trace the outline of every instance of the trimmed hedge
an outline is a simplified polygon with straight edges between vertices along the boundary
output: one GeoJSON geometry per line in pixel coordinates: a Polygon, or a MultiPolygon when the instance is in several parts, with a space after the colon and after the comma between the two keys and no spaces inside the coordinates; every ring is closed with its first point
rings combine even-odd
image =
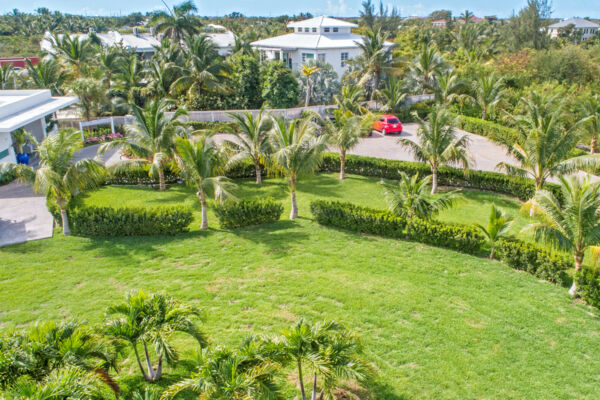
{"type": "Polygon", "coordinates": [[[478,118],[475,118],[463,115],[458,115],[458,128],[474,134],[486,137],[495,142],[506,145],[512,145],[516,140],[518,134],[516,129],[508,127],[489,121],[485,121],[478,118]]]}
{"type": "Polygon", "coordinates": [[[583,267],[576,275],[575,279],[577,284],[577,292],[584,301],[595,307],[600,308],[600,272],[597,268],[583,267]]]}
{"type": "Polygon", "coordinates": [[[475,253],[479,251],[483,243],[483,238],[475,227],[463,225],[442,223],[437,221],[430,221],[415,219],[410,220],[396,216],[390,212],[361,207],[349,203],[325,201],[313,201],[310,208],[318,223],[357,232],[361,232],[415,241],[436,246],[448,248],[468,253],[475,253]]]}
{"type": "Polygon", "coordinates": [[[561,284],[566,282],[568,278],[566,271],[573,267],[573,263],[570,257],[565,254],[552,251],[546,248],[533,243],[524,242],[513,239],[511,240],[500,240],[496,246],[496,250],[498,258],[514,269],[525,271],[542,279],[561,284]]]}
{"type": "Polygon", "coordinates": [[[2,186],[10,183],[17,179],[16,173],[12,170],[8,170],[0,172],[0,186],[2,186]]]}
{"type": "Polygon", "coordinates": [[[247,226],[271,223],[278,221],[283,213],[283,206],[271,198],[263,200],[243,200],[235,202],[229,202],[219,205],[215,205],[214,210],[222,228],[227,229],[237,228],[247,226]]]}
{"type": "MultiPolygon", "coordinates": [[[[158,184],[158,177],[152,177],[149,175],[150,165],[145,165],[141,166],[131,167],[114,172],[108,177],[105,183],[107,185],[153,185],[158,184]]],[[[164,169],[165,181],[168,184],[177,183],[181,178],[167,167],[164,169]]]]}

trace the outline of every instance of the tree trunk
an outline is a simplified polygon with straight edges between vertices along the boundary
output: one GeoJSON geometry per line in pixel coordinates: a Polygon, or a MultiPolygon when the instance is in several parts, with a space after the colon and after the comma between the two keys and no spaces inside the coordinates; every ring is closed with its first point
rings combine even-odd
{"type": "Polygon", "coordinates": [[[340,174],[339,178],[340,180],[344,180],[345,178],[345,152],[341,152],[340,155],[340,174]]]}
{"type": "Polygon", "coordinates": [[[68,217],[66,209],[62,208],[61,207],[60,212],[62,221],[63,231],[63,235],[67,236],[71,235],[71,231],[70,229],[68,217]]]}
{"type": "Polygon", "coordinates": [[[162,167],[158,169],[159,181],[159,190],[162,191],[166,190],[166,186],[165,181],[164,172],[162,168],[162,167]]]}
{"type": "Polygon", "coordinates": [[[370,98],[370,100],[374,100],[376,91],[377,91],[379,84],[379,73],[377,72],[375,72],[373,76],[373,86],[370,98]]]}
{"type": "Polygon", "coordinates": [[[291,193],[291,210],[290,217],[288,217],[292,220],[296,219],[298,216],[298,211],[296,197],[296,193],[295,188],[291,193]]]}
{"type": "Polygon", "coordinates": [[[314,373],[313,378],[313,386],[311,400],[316,400],[317,396],[317,375],[318,374],[314,373]]]}
{"type": "Polygon", "coordinates": [[[262,183],[262,179],[261,174],[260,164],[256,163],[258,164],[255,164],[256,180],[256,184],[260,184],[262,183]]]}
{"type": "Polygon", "coordinates": [[[132,343],[134,350],[135,355],[138,366],[140,369],[145,380],[149,381],[149,378],[146,373],[144,369],[140,359],[139,354],[136,343],[132,343]]]}
{"type": "Polygon", "coordinates": [[[161,356],[158,361],[155,378],[155,381],[157,381],[161,379],[162,377],[162,367],[163,363],[162,356],[161,356]]]}
{"type": "Polygon", "coordinates": [[[489,256],[489,257],[492,261],[494,258],[495,251],[495,247],[492,243],[491,250],[491,252],[489,256]]]}
{"type": "Polygon", "coordinates": [[[482,120],[486,120],[487,110],[487,108],[485,107],[483,107],[482,112],[482,120]]]}
{"type": "Polygon", "coordinates": [[[310,102],[311,93],[310,78],[311,77],[307,76],[306,81],[306,90],[305,103],[305,107],[308,107],[310,102]]]}
{"type": "Polygon", "coordinates": [[[146,361],[148,373],[148,380],[151,381],[155,381],[155,372],[153,367],[152,366],[146,343],[144,341],[143,345],[146,361]]]}
{"type": "MultiPolygon", "coordinates": [[[[575,266],[575,276],[581,269],[582,263],[583,261],[584,253],[576,250],[574,254],[575,266]]],[[[577,287],[575,277],[574,275],[573,282],[573,283],[568,293],[573,297],[576,295],[577,287]]]]}
{"type": "Polygon", "coordinates": [[[438,180],[438,174],[437,167],[432,167],[432,185],[431,194],[435,194],[437,192],[438,180]]]}
{"type": "Polygon", "coordinates": [[[203,191],[199,191],[197,194],[200,199],[202,211],[201,230],[207,230],[208,228],[207,215],[207,203],[206,199],[205,194],[203,191]]]}
{"type": "Polygon", "coordinates": [[[301,361],[299,358],[297,362],[298,370],[298,376],[300,388],[301,392],[302,400],[307,400],[305,391],[304,386],[302,370],[302,366],[301,361]]]}
{"type": "Polygon", "coordinates": [[[591,140],[590,145],[590,153],[592,154],[596,153],[597,143],[597,139],[596,135],[594,135],[591,140]]]}

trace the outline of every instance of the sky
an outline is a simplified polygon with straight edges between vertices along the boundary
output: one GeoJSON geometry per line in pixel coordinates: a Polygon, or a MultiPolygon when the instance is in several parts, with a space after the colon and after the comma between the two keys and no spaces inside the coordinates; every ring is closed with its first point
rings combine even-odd
{"type": "MultiPolygon", "coordinates": [[[[300,1],[280,0],[195,0],[200,15],[221,16],[236,11],[249,16],[264,16],[291,15],[309,11],[312,15],[346,16],[357,16],[361,5],[361,0],[306,0],[300,1]]],[[[0,0],[0,13],[10,12],[15,7],[22,11],[31,12],[40,6],[67,13],[89,15],[123,15],[138,11],[144,12],[165,8],[161,0],[23,0],[13,2],[7,0],[0,0]]],[[[427,16],[431,11],[450,8],[456,16],[466,9],[474,12],[478,16],[495,15],[499,17],[507,17],[524,7],[526,0],[384,0],[384,4],[397,7],[403,16],[427,16]]],[[[553,0],[553,18],[568,18],[574,16],[600,18],[599,0],[553,0]]],[[[181,0],[165,0],[169,5],[176,4],[181,0]]]]}

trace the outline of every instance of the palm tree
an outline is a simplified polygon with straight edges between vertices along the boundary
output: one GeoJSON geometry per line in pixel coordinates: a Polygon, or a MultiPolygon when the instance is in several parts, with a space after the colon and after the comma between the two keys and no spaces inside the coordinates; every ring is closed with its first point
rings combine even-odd
{"type": "Polygon", "coordinates": [[[22,76],[29,87],[37,88],[50,89],[52,94],[56,96],[64,94],[63,86],[68,78],[68,74],[55,59],[41,59],[38,64],[34,66],[29,59],[26,59],[26,70],[22,76]]]}
{"type": "Polygon", "coordinates": [[[273,151],[273,158],[276,163],[281,169],[286,177],[291,194],[291,208],[290,219],[295,219],[298,215],[298,211],[296,197],[296,187],[298,180],[301,176],[314,173],[321,162],[322,154],[326,147],[326,138],[323,136],[317,137],[314,133],[314,127],[309,118],[306,118],[287,124],[283,118],[277,118],[273,117],[273,128],[270,133],[270,141],[273,151]]]}
{"type": "Polygon", "coordinates": [[[197,308],[161,294],[149,295],[142,291],[128,293],[125,302],[109,307],[107,311],[107,319],[104,327],[106,335],[118,342],[129,344],[133,349],[137,364],[144,378],[148,381],[155,382],[162,378],[163,361],[169,364],[175,364],[179,358],[178,353],[170,341],[175,332],[185,333],[191,337],[201,346],[206,346],[206,338],[195,322],[201,315],[197,308]],[[157,359],[156,368],[152,362],[148,346],[153,346],[157,359]],[[147,371],[143,367],[139,352],[140,344],[143,350],[147,371]]]}
{"type": "Polygon", "coordinates": [[[200,25],[199,20],[193,17],[190,13],[198,11],[193,1],[183,1],[181,4],[174,6],[172,10],[167,6],[168,13],[164,12],[156,13],[151,19],[150,24],[154,26],[158,32],[164,33],[168,37],[177,42],[183,40],[186,35],[192,36],[197,33],[200,25]]]}
{"type": "Polygon", "coordinates": [[[71,68],[76,77],[80,77],[86,72],[90,65],[89,61],[91,60],[95,52],[90,39],[85,39],[65,33],[60,35],[54,35],[50,37],[51,44],[56,56],[71,68]]]}
{"type": "Polygon", "coordinates": [[[426,219],[431,219],[440,212],[453,206],[461,198],[457,190],[442,193],[434,196],[430,194],[431,176],[427,176],[419,180],[418,173],[411,177],[400,171],[400,179],[397,185],[391,185],[382,183],[389,210],[393,213],[401,217],[411,219],[415,218],[426,219]]]}
{"type": "Polygon", "coordinates": [[[465,10],[460,16],[460,17],[464,22],[466,24],[470,23],[473,18],[474,18],[474,14],[470,11],[469,10],[465,10]]]}
{"type": "Polygon", "coordinates": [[[415,58],[413,62],[409,67],[410,69],[409,76],[422,90],[423,94],[425,94],[429,88],[432,88],[436,86],[435,78],[446,69],[444,58],[434,45],[424,45],[420,53],[415,58]]]}
{"type": "Polygon", "coordinates": [[[141,101],[141,90],[144,85],[143,81],[144,73],[144,67],[137,55],[132,55],[122,58],[119,62],[116,72],[114,75],[115,84],[114,88],[126,94],[128,102],[140,105],[141,101]]]}
{"type": "Polygon", "coordinates": [[[17,89],[17,75],[12,64],[7,62],[7,63],[0,65],[0,90],[17,89]]]}
{"type": "Polygon", "coordinates": [[[500,78],[493,73],[486,75],[481,75],[473,82],[472,89],[473,95],[469,97],[474,104],[478,105],[482,112],[481,117],[482,121],[486,119],[487,113],[497,106],[503,99],[505,94],[504,90],[505,86],[502,78],[500,78]]]}
{"type": "Polygon", "coordinates": [[[185,180],[187,185],[194,188],[201,203],[202,211],[202,220],[201,229],[205,230],[208,229],[207,215],[207,195],[210,191],[214,192],[215,200],[220,201],[227,197],[231,196],[229,189],[236,186],[222,175],[224,168],[225,161],[209,136],[205,135],[197,139],[193,139],[175,138],[175,159],[179,170],[182,174],[185,180]]]}
{"type": "Polygon", "coordinates": [[[134,118],[133,124],[126,126],[127,137],[102,144],[98,151],[100,155],[110,148],[117,148],[126,149],[137,158],[132,159],[116,164],[113,168],[117,169],[134,164],[151,164],[149,173],[152,177],[158,175],[159,181],[159,190],[166,190],[166,185],[164,173],[164,168],[172,158],[174,147],[174,138],[178,136],[186,136],[187,132],[181,118],[188,113],[180,108],[170,115],[165,114],[173,103],[166,99],[148,102],[144,108],[131,104],[131,112],[134,118]]]}
{"type": "Polygon", "coordinates": [[[360,77],[359,84],[369,88],[370,99],[373,100],[376,92],[379,88],[380,81],[383,75],[392,72],[394,65],[393,54],[394,46],[386,44],[387,34],[383,33],[379,29],[375,31],[368,31],[363,37],[361,42],[357,41],[356,44],[362,52],[357,58],[348,61],[349,64],[353,64],[357,66],[357,70],[349,74],[354,77],[360,77]]]}
{"type": "Polygon", "coordinates": [[[487,228],[479,224],[474,224],[485,236],[490,244],[491,250],[489,257],[490,259],[494,259],[495,248],[496,242],[506,235],[512,225],[513,219],[509,217],[492,203],[487,228]]]}
{"type": "Polygon", "coordinates": [[[91,78],[81,78],[73,81],[70,85],[72,92],[80,98],[78,103],[82,113],[86,120],[90,120],[93,115],[97,115],[100,111],[101,106],[104,104],[107,96],[107,92],[101,81],[91,78]]]}
{"type": "Polygon", "coordinates": [[[273,125],[273,120],[264,114],[264,109],[261,109],[256,119],[248,112],[243,114],[231,113],[229,115],[233,120],[237,128],[228,130],[235,136],[235,140],[226,139],[225,144],[233,150],[234,156],[230,158],[228,164],[233,165],[244,160],[250,159],[255,167],[256,179],[257,184],[262,184],[261,169],[261,162],[263,165],[270,151],[268,140],[268,135],[273,125]]]}
{"type": "Polygon", "coordinates": [[[448,106],[458,99],[461,99],[465,96],[458,93],[465,88],[465,84],[458,76],[455,70],[452,70],[446,73],[442,72],[437,72],[435,79],[435,87],[433,88],[436,102],[441,105],[448,106]]]}
{"type": "Polygon", "coordinates": [[[363,105],[365,98],[364,92],[360,86],[354,85],[344,85],[342,89],[340,94],[334,96],[334,101],[338,108],[344,112],[348,111],[354,114],[364,114],[368,111],[363,105]]]}
{"type": "Polygon", "coordinates": [[[144,75],[148,82],[147,86],[143,89],[147,97],[156,100],[163,98],[169,98],[170,96],[172,84],[178,79],[180,70],[174,63],[156,61],[149,63],[149,68],[144,71],[144,75]]]}
{"type": "Polygon", "coordinates": [[[399,113],[405,106],[406,98],[408,94],[408,90],[401,79],[394,77],[390,77],[384,88],[378,91],[378,97],[383,104],[382,111],[385,112],[395,114],[399,113]]]}
{"type": "Polygon", "coordinates": [[[435,106],[425,121],[419,117],[417,113],[413,114],[419,125],[417,135],[419,142],[418,144],[407,139],[399,139],[399,143],[410,150],[416,159],[422,162],[429,163],[432,171],[432,186],[431,193],[436,194],[438,183],[438,171],[441,165],[452,163],[457,163],[461,164],[464,170],[468,172],[470,157],[467,149],[469,141],[467,135],[457,136],[455,129],[456,122],[454,117],[444,108],[440,106],[435,106]]]}
{"type": "Polygon", "coordinates": [[[32,136],[28,137],[34,144],[39,157],[39,165],[37,169],[21,164],[10,164],[3,166],[8,170],[13,170],[20,179],[32,184],[33,188],[37,193],[44,194],[50,201],[55,202],[59,209],[62,221],[63,235],[71,235],[67,212],[68,205],[73,197],[85,190],[96,187],[103,182],[105,175],[104,166],[98,161],[86,158],[73,162],[74,155],[83,145],[78,131],[59,130],[59,132],[48,136],[40,144],[32,136]]]}
{"type": "Polygon", "coordinates": [[[581,113],[586,116],[590,117],[590,121],[583,125],[584,134],[590,141],[590,153],[592,154],[596,153],[598,140],[598,136],[600,133],[600,96],[596,95],[587,97],[581,102],[580,107],[581,113]]]}
{"type": "Polygon", "coordinates": [[[233,400],[242,399],[275,400],[284,398],[276,382],[277,374],[280,368],[278,364],[258,354],[253,354],[252,345],[246,345],[236,350],[232,350],[222,347],[213,350],[203,349],[199,356],[199,363],[198,370],[189,378],[170,386],[162,396],[161,400],[173,399],[182,390],[190,390],[206,400],[233,400]]]}
{"type": "Polygon", "coordinates": [[[301,71],[301,74],[305,77],[306,81],[306,88],[305,107],[308,107],[310,103],[311,95],[311,83],[310,79],[312,75],[316,74],[320,69],[318,66],[314,65],[303,64],[301,71]]]}
{"type": "MultiPolygon", "coordinates": [[[[524,231],[533,231],[537,239],[559,249],[573,252],[576,273],[580,271],[584,257],[587,248],[600,243],[600,183],[591,181],[588,177],[567,177],[559,176],[562,197],[560,201],[548,190],[537,190],[535,197],[539,213],[538,221],[525,227],[524,231]]],[[[575,279],[569,293],[574,296],[577,289],[575,279]]]]}

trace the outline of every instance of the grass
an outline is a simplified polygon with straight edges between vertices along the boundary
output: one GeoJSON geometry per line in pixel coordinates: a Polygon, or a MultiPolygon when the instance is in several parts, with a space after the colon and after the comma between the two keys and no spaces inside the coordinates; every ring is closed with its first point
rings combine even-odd
{"type": "MultiPolygon", "coordinates": [[[[231,231],[219,231],[214,216],[210,214],[211,231],[200,232],[196,221],[190,233],[173,237],[89,238],[56,236],[51,239],[1,248],[0,323],[6,326],[28,324],[44,319],[78,318],[101,324],[107,306],[122,299],[127,291],[142,288],[149,292],[162,291],[205,308],[208,318],[203,327],[214,344],[236,345],[247,334],[273,334],[302,316],[313,320],[333,318],[358,331],[364,339],[366,356],[379,372],[376,384],[369,388],[377,399],[595,399],[600,395],[599,376],[600,324],[595,310],[570,300],[565,289],[513,270],[500,263],[426,245],[351,233],[320,226],[310,219],[309,200],[320,197],[350,201],[379,208],[385,206],[375,179],[352,176],[342,184],[332,175],[322,175],[300,184],[298,196],[301,219],[231,231]]],[[[163,193],[151,189],[106,187],[87,195],[82,202],[118,204],[157,204],[194,201],[188,188],[174,187],[163,193]]],[[[459,212],[442,215],[448,221],[453,215],[463,223],[487,214],[488,207],[476,214],[476,202],[500,201],[507,210],[517,213],[519,202],[482,193],[466,192],[468,199],[459,212]]],[[[271,195],[289,207],[283,180],[268,180],[261,188],[248,181],[241,182],[237,195],[251,197],[271,195]]],[[[141,384],[130,358],[120,372],[120,382],[127,389],[141,384]]],[[[184,359],[192,359],[196,350],[186,340],[178,339],[184,359]]]]}

